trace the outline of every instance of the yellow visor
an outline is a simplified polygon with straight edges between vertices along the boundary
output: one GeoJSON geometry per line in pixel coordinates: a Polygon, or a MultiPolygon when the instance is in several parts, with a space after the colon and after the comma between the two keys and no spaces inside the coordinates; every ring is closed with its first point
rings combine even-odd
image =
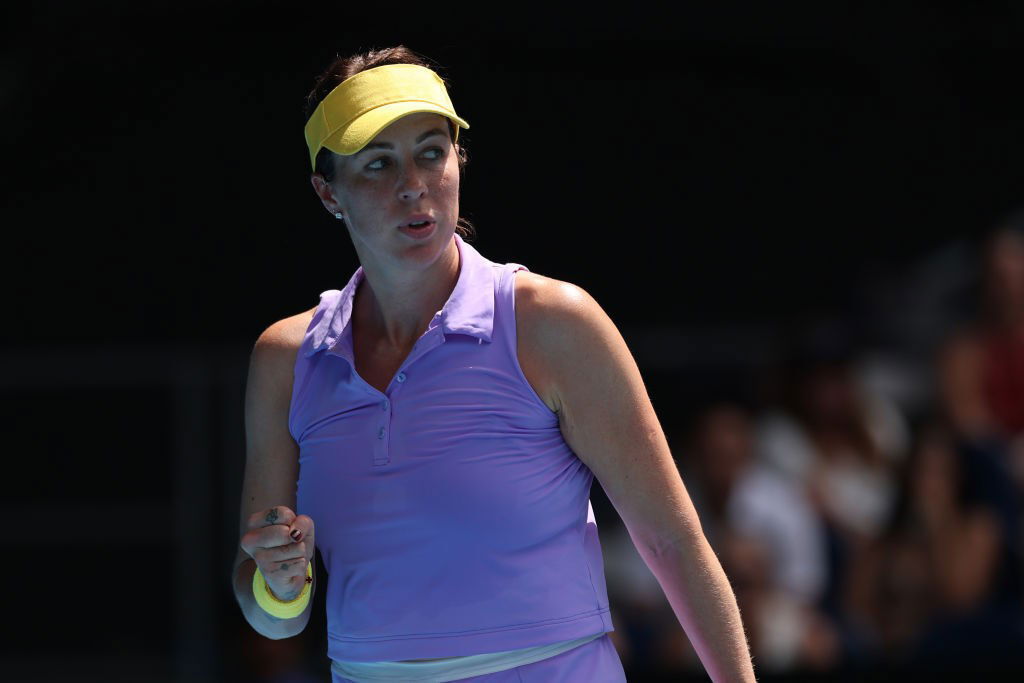
{"type": "Polygon", "coordinates": [[[356,154],[382,130],[396,120],[411,113],[432,112],[447,117],[456,124],[454,139],[457,141],[459,128],[469,128],[469,124],[456,114],[443,82],[437,74],[428,68],[410,64],[394,64],[369,69],[344,80],[321,101],[307,122],[304,131],[313,170],[318,152],[323,147],[342,155],[356,154]]]}

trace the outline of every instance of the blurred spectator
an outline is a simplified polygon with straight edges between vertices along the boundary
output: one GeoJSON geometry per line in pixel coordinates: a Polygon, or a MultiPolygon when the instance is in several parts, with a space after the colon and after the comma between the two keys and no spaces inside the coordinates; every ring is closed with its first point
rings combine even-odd
{"type": "Polygon", "coordinates": [[[712,541],[737,589],[737,598],[746,617],[754,656],[764,671],[827,670],[838,665],[839,645],[833,625],[816,609],[826,582],[825,533],[803,491],[774,471],[754,461],[753,425],[747,413],[737,405],[721,404],[708,408],[697,420],[691,461],[699,512],[712,531],[712,541]]]}
{"type": "Polygon", "coordinates": [[[863,541],[879,533],[892,505],[895,493],[895,466],[905,455],[907,428],[904,419],[894,404],[866,389],[855,375],[852,349],[838,330],[811,340],[792,358],[783,409],[765,415],[758,425],[757,444],[759,458],[805,490],[825,521],[852,543],[863,541]]]}
{"type": "Polygon", "coordinates": [[[827,553],[827,576],[819,607],[839,628],[844,665],[855,665],[868,659],[874,634],[855,615],[866,608],[862,605],[850,608],[849,601],[861,598],[860,592],[846,590],[847,584],[861,582],[856,573],[862,564],[860,556],[882,531],[896,498],[898,464],[905,458],[909,430],[899,409],[886,397],[871,391],[855,372],[856,355],[849,331],[837,325],[822,325],[812,329],[795,350],[790,360],[780,407],[763,415],[757,426],[756,445],[759,460],[804,494],[825,530],[827,553]]]}
{"type": "Polygon", "coordinates": [[[778,552],[769,541],[739,533],[727,532],[717,551],[733,586],[748,635],[753,656],[760,672],[771,674],[814,671],[837,671],[841,661],[841,645],[839,632],[832,621],[814,606],[801,600],[773,581],[773,558],[778,552]]]}
{"type": "Polygon", "coordinates": [[[940,360],[940,384],[943,406],[959,437],[980,449],[993,453],[1017,484],[1019,490],[1024,492],[1024,210],[1004,219],[984,242],[981,257],[981,299],[978,314],[949,339],[942,352],[940,360]]]}
{"type": "Polygon", "coordinates": [[[977,486],[968,463],[971,454],[958,451],[951,432],[933,423],[924,429],[902,475],[898,503],[883,535],[857,558],[858,565],[851,574],[849,607],[857,619],[878,637],[875,645],[883,661],[919,670],[928,668],[996,666],[1024,662],[1019,653],[1024,645],[1015,563],[1000,515],[1000,502],[986,498],[986,488],[977,486]]]}
{"type": "Polygon", "coordinates": [[[988,608],[979,612],[984,623],[977,627],[980,634],[995,630],[987,625],[1004,613],[1016,622],[1018,634],[1024,608],[1022,602],[1024,575],[1021,495],[1024,491],[1024,209],[1000,221],[983,242],[980,257],[980,287],[977,312],[944,344],[939,357],[940,397],[943,413],[951,424],[957,446],[964,459],[962,467],[974,498],[983,500],[995,518],[1002,543],[998,573],[994,576],[988,608]]]}

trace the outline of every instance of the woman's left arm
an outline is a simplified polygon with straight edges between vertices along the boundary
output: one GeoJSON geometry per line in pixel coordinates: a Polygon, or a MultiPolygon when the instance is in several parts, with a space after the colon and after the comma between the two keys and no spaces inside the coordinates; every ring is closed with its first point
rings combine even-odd
{"type": "Polygon", "coordinates": [[[755,681],[752,663],[735,596],[718,559],[708,543],[677,468],[635,362],[616,326],[592,297],[578,286],[520,271],[516,291],[516,312],[520,360],[526,359],[534,376],[543,378],[545,400],[556,409],[564,438],[578,457],[591,469],[622,519],[639,553],[655,576],[713,682],[755,681]]]}

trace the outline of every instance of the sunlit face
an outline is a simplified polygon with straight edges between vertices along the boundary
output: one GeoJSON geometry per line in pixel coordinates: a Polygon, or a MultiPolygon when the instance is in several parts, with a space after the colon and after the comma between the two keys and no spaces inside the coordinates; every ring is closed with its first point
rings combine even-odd
{"type": "Polygon", "coordinates": [[[459,171],[457,154],[451,140],[447,120],[438,114],[416,112],[397,120],[382,131],[357,154],[337,158],[337,173],[331,185],[361,262],[370,259],[385,267],[401,260],[403,268],[418,264],[425,266],[433,263],[451,241],[459,214],[459,171]],[[413,238],[399,228],[415,219],[425,217],[435,222],[432,233],[427,238],[413,238]]]}

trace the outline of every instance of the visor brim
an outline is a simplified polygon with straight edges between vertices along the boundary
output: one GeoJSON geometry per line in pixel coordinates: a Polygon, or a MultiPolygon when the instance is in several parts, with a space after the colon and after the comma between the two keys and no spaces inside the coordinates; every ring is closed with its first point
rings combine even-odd
{"type": "Polygon", "coordinates": [[[449,119],[456,124],[455,139],[458,135],[458,128],[469,128],[469,124],[463,119],[441,106],[421,101],[399,102],[382,105],[366,112],[357,118],[350,124],[324,140],[322,146],[338,154],[351,155],[361,150],[389,125],[402,117],[416,113],[436,113],[449,119]]]}

